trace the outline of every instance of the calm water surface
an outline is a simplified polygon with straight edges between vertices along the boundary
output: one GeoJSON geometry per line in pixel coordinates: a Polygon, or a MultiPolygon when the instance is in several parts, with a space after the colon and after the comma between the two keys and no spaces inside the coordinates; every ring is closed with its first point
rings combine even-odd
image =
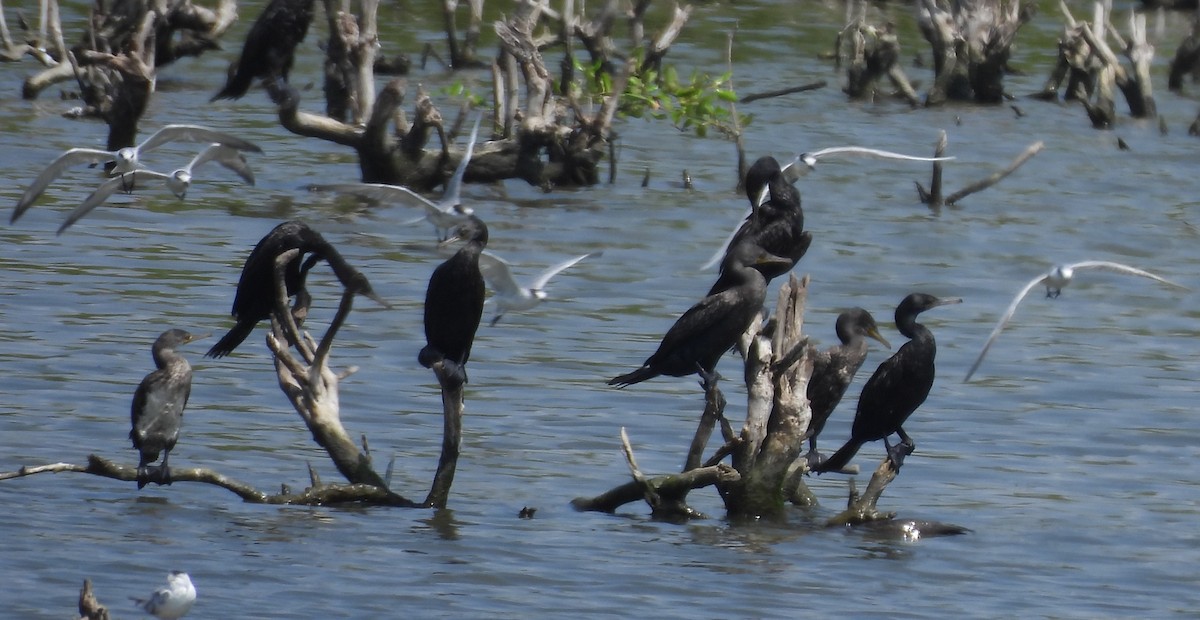
{"type": "MultiPolygon", "coordinates": [[[[1199,609],[1200,425],[1196,412],[1200,315],[1196,139],[1185,134],[1198,106],[1193,97],[1157,92],[1170,133],[1160,136],[1156,122],[1123,119],[1115,131],[1093,131],[1080,108],[1020,100],[1020,119],[1006,106],[912,111],[896,103],[851,104],[834,88],[743,106],[756,117],[745,137],[752,158],[851,143],[926,153],[944,128],[957,161],[946,168],[951,191],[1004,164],[1034,140],[1046,140],[1045,151],[1006,182],[935,215],[917,201],[911,182],[929,179],[925,165],[828,159],[799,183],[814,243],[800,270],[813,276],[807,315],[810,334],[830,344],[837,311],[858,304],[890,324],[896,302],[914,289],[966,300],[927,315],[940,344],[939,379],[928,402],[906,425],[919,447],[882,502],[902,515],[968,526],[971,535],[907,543],[869,533],[818,528],[845,501],[846,479],[830,475],[812,482],[824,506],[780,524],[726,524],[715,492],[697,492],[692,501],[715,518],[681,525],[652,522],[641,504],[612,515],[574,513],[567,502],[625,481],[618,430],[627,427],[644,471],[677,471],[703,403],[693,379],[663,378],[617,392],[603,381],[640,364],[673,320],[707,289],[713,274],[697,271],[739,218],[745,201],[733,191],[732,146],[649,122],[625,121],[617,183],[543,194],[520,183],[467,187],[466,194],[493,230],[491,247],[527,275],[574,253],[604,250],[553,282],[554,302],[479,331],[468,390],[463,454],[448,511],[245,506],[224,490],[189,484],[144,489],[83,475],[39,476],[0,484],[4,616],[57,619],[71,614],[85,576],[120,617],[134,616],[126,597],[148,593],[171,568],[190,571],[201,596],[190,617],[620,616],[1097,617],[1194,616],[1199,609]],[[970,385],[961,378],[1013,293],[1051,263],[1103,258],[1138,265],[1191,286],[1183,292],[1116,275],[1085,273],[1055,302],[1031,295],[970,385]],[[516,518],[523,505],[539,509],[531,521],[516,518]],[[696,188],[680,188],[685,168],[696,188]]],[[[151,191],[101,208],[59,238],[53,230],[98,180],[96,171],[72,171],[14,226],[0,226],[0,470],[56,461],[82,462],[89,452],[132,463],[127,414],[134,385],[152,368],[148,345],[166,327],[223,333],[241,263],[258,239],[280,221],[299,217],[324,232],[396,307],[389,311],[362,302],[339,337],[334,364],[361,370],[341,383],[342,417],[351,433],[367,435],[378,462],[396,456],[395,489],[423,498],[436,463],[441,430],[439,397],[431,374],[417,365],[424,289],[437,259],[429,226],[406,224],[417,211],[306,194],[302,184],[358,180],[354,153],[281,130],[262,92],[233,103],[205,104],[259,8],[252,2],[221,53],[164,68],[142,131],[173,122],[204,122],[262,143],[255,188],[200,180],[183,203],[151,191]]],[[[304,486],[310,462],[329,480],[337,476],[279,391],[260,330],[233,356],[219,361],[200,358],[211,340],[187,350],[197,376],[176,464],[211,467],[265,489],[304,486]]],[[[817,58],[842,22],[842,7],[805,1],[700,6],[672,59],[685,67],[722,71],[724,32],[737,24],[736,78],[743,93],[824,79],[838,83],[831,65],[817,58]]],[[[102,125],[62,119],[57,87],[32,103],[17,98],[27,63],[0,65],[0,204],[13,204],[40,165],[68,147],[104,144],[102,125]]],[[[1032,92],[1045,78],[1060,20],[1047,6],[1018,39],[1010,92],[1032,92]]],[[[384,8],[395,52],[439,40],[437,12],[403,3],[384,8]]],[[[1186,26],[1176,15],[1156,37],[1156,87],[1186,26]]],[[[409,79],[436,89],[460,79],[486,89],[486,74],[447,75],[433,65],[409,79]]],[[[928,53],[904,7],[891,5],[909,56],[928,53]]],[[[327,272],[318,271],[316,319],[330,316],[337,290],[327,272]]],[[[853,408],[847,401],[829,424],[824,445],[831,449],[847,435],[853,408]]],[[[319,80],[315,37],[309,37],[294,81],[319,80]]],[[[191,156],[186,146],[154,153],[164,169],[191,156]]],[[[726,381],[731,418],[742,408],[743,390],[726,381]]],[[[858,459],[868,469],[883,450],[870,444],[858,459]]],[[[738,376],[736,359],[725,360],[724,375],[738,376]]],[[[873,350],[867,369],[885,357],[873,350]]]]}

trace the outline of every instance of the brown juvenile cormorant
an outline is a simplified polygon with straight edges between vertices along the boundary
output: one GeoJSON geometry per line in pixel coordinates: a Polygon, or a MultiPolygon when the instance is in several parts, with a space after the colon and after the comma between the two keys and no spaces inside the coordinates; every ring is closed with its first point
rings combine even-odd
{"type": "Polygon", "coordinates": [[[895,310],[895,321],[899,332],[910,339],[897,352],[878,367],[861,392],[850,438],[842,448],[812,470],[819,473],[842,470],[865,442],[883,439],[889,457],[897,469],[902,465],[903,458],[915,448],[915,444],[902,427],[907,418],[924,402],[934,382],[935,372],[936,343],[932,333],[924,326],[916,322],[917,316],[922,312],[941,305],[961,303],[959,298],[939,298],[923,293],[909,294],[895,310]],[[893,448],[886,438],[895,432],[902,442],[893,448]]]}
{"type": "Polygon", "coordinates": [[[812,240],[811,233],[804,231],[804,216],[799,192],[785,177],[776,158],[766,155],[758,159],[748,170],[744,184],[747,196],[752,206],[752,211],[731,239],[720,269],[721,275],[709,291],[710,295],[718,292],[731,284],[731,280],[725,276],[733,249],[746,240],[751,240],[767,252],[790,261],[757,266],[767,281],[789,272],[808,250],[812,240]]]}
{"type": "Polygon", "coordinates": [[[782,265],[790,260],[770,254],[751,241],[743,241],[732,249],[728,273],[732,285],[717,293],[709,295],[685,312],[666,333],[655,353],[646,360],[641,368],[613,378],[607,384],[624,387],[661,375],[684,376],[699,372],[706,384],[714,378],[716,364],[722,355],[732,347],[761,310],[766,294],[766,281],[758,267],[782,265]]]}
{"type": "Polygon", "coordinates": [[[811,418],[806,436],[811,449],[806,457],[810,468],[819,463],[821,458],[817,448],[817,440],[831,414],[839,403],[858,370],[865,360],[868,352],[867,337],[872,337],[890,349],[890,345],[879,332],[875,320],[869,312],[861,308],[853,308],[840,314],[836,322],[836,333],[841,343],[823,351],[812,349],[809,353],[813,363],[812,373],[807,386],[807,396],[810,402],[811,418]]]}
{"type": "Polygon", "coordinates": [[[293,221],[280,224],[259,241],[245,262],[238,284],[231,314],[237,321],[234,327],[207,352],[205,356],[218,358],[229,354],[251,333],[258,322],[268,318],[275,306],[275,258],[285,252],[296,248],[301,253],[286,266],[285,283],[288,295],[292,296],[303,291],[306,273],[317,260],[324,259],[330,266],[344,287],[372,299],[386,307],[391,307],[374,292],[365,275],[349,265],[336,249],[319,234],[302,222],[293,221]],[[305,254],[311,255],[302,263],[305,254]]]}
{"type": "Polygon", "coordinates": [[[129,436],[134,446],[140,453],[137,477],[138,489],[143,488],[150,480],[162,484],[171,484],[168,458],[179,437],[183,413],[191,392],[192,370],[186,359],[174,349],[204,336],[195,336],[181,329],[171,329],[162,333],[152,345],[152,355],[157,369],[144,377],[135,392],[131,409],[132,426],[129,436]],[[161,451],[162,461],[152,479],[149,464],[157,460],[161,451]]]}
{"type": "Polygon", "coordinates": [[[241,55],[228,76],[226,86],[213,97],[212,101],[219,99],[237,99],[245,95],[255,78],[286,81],[293,63],[295,49],[304,39],[313,16],[313,0],[271,0],[249,30],[241,55]]]}
{"type": "Polygon", "coordinates": [[[424,326],[427,342],[418,355],[419,364],[429,369],[439,361],[444,362],[448,371],[462,382],[467,382],[465,366],[468,361],[474,338],[482,317],[485,297],[485,284],[479,265],[479,258],[488,240],[487,225],[475,215],[469,215],[454,230],[454,234],[442,244],[465,242],[457,252],[434,270],[428,285],[424,309],[424,326]]]}

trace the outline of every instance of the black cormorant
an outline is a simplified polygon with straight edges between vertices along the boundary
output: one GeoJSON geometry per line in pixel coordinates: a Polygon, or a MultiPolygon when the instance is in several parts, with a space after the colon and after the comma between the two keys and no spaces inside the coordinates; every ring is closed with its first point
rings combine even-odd
{"type": "Polygon", "coordinates": [[[890,344],[880,334],[873,316],[863,308],[853,308],[840,314],[836,322],[836,332],[841,344],[833,346],[824,351],[812,350],[810,354],[813,364],[812,373],[807,386],[807,394],[811,407],[811,419],[806,436],[809,442],[810,450],[807,456],[810,468],[821,462],[817,448],[817,440],[831,414],[839,403],[858,370],[865,360],[868,352],[867,337],[871,337],[890,348],[890,344]]]}
{"type": "Polygon", "coordinates": [[[661,375],[684,376],[699,372],[705,383],[713,378],[716,365],[721,356],[733,346],[762,308],[766,294],[766,280],[756,267],[781,265],[790,261],[771,254],[751,241],[743,241],[732,249],[727,272],[731,285],[719,292],[709,295],[685,312],[666,333],[655,353],[646,360],[641,368],[613,378],[607,384],[624,387],[661,375]]]}
{"type": "Polygon", "coordinates": [[[304,39],[313,16],[314,0],[271,0],[249,30],[241,55],[228,76],[226,86],[211,99],[237,99],[245,95],[254,80],[258,78],[286,81],[293,63],[295,49],[304,39]]]}
{"type": "Polygon", "coordinates": [[[349,265],[336,249],[319,234],[301,221],[281,223],[260,240],[245,262],[238,284],[231,314],[237,321],[234,327],[205,354],[209,357],[222,357],[232,352],[251,333],[258,322],[268,318],[275,306],[275,258],[285,252],[296,248],[301,253],[286,266],[285,283],[289,297],[304,291],[305,276],[316,260],[323,259],[328,263],[344,287],[372,299],[386,307],[391,307],[374,292],[366,276],[349,265]],[[305,254],[311,255],[302,263],[305,254]]]}
{"type": "Polygon", "coordinates": [[[180,329],[171,329],[162,333],[152,345],[152,354],[157,369],[144,377],[134,394],[131,410],[132,427],[129,436],[134,446],[140,453],[137,475],[138,489],[144,487],[151,479],[149,466],[162,452],[162,461],[153,480],[161,484],[170,484],[171,480],[168,464],[169,453],[176,444],[179,437],[183,413],[191,392],[192,370],[187,360],[174,349],[200,338],[180,329]]]}
{"type": "Polygon", "coordinates": [[[481,320],[485,298],[485,285],[478,260],[488,240],[487,225],[475,215],[469,215],[455,228],[451,237],[442,243],[446,245],[459,242],[465,242],[457,252],[434,270],[428,285],[424,309],[424,326],[427,342],[418,355],[418,362],[428,369],[441,360],[446,363],[446,368],[463,382],[467,381],[465,366],[469,358],[475,335],[481,320]]]}
{"type": "Polygon", "coordinates": [[[878,367],[861,392],[850,438],[842,448],[812,470],[819,473],[842,470],[865,442],[883,439],[889,456],[897,469],[901,466],[904,456],[912,452],[915,444],[902,427],[907,418],[924,402],[934,382],[935,372],[936,343],[932,333],[916,321],[917,316],[922,312],[941,305],[961,303],[959,298],[939,298],[922,293],[909,294],[895,310],[895,321],[899,332],[910,339],[897,352],[878,367]],[[895,432],[902,442],[893,448],[886,438],[895,432]]]}
{"type": "Polygon", "coordinates": [[[730,285],[731,280],[725,276],[733,249],[746,240],[751,240],[767,252],[791,262],[777,262],[756,267],[768,281],[789,272],[808,250],[812,240],[811,233],[804,231],[804,216],[799,192],[785,177],[777,160],[769,155],[758,159],[748,170],[744,184],[747,196],[752,206],[752,211],[731,239],[720,269],[721,275],[710,290],[710,295],[730,285]]]}

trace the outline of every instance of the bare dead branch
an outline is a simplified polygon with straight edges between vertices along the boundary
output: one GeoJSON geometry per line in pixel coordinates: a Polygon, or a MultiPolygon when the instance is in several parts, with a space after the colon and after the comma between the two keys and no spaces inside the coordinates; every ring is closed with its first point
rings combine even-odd
{"type": "Polygon", "coordinates": [[[1031,158],[1040,152],[1045,144],[1041,140],[1030,145],[1005,168],[950,195],[945,198],[945,204],[953,205],[967,196],[992,186],[1005,178],[1031,158]]]}
{"type": "Polygon", "coordinates": [[[823,88],[827,85],[826,80],[818,80],[818,81],[806,84],[780,89],[745,95],[738,100],[738,103],[750,103],[759,100],[778,97],[823,88]]]}

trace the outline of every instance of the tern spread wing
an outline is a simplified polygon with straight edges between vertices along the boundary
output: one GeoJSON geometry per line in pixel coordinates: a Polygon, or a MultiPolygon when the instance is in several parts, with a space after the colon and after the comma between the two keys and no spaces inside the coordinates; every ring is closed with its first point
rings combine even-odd
{"type": "Polygon", "coordinates": [[[1029,282],[1016,296],[992,332],[976,360],[964,378],[964,382],[969,380],[973,374],[977,370],[990,347],[1014,314],[1019,303],[1031,290],[1040,284],[1044,283],[1056,272],[1065,273],[1068,279],[1073,271],[1084,269],[1094,269],[1139,276],[1155,280],[1173,287],[1188,288],[1147,271],[1119,263],[1108,261],[1100,261],[1088,260],[1060,266],[1047,273],[1040,276],[1029,282]]]}
{"type": "Polygon", "coordinates": [[[461,204],[461,191],[462,181],[468,164],[472,156],[475,143],[482,118],[482,113],[476,115],[475,122],[467,144],[467,149],[447,184],[442,198],[439,202],[439,208],[444,210],[461,204]]]}
{"type": "Polygon", "coordinates": [[[145,183],[152,179],[165,180],[170,179],[171,175],[144,169],[139,169],[132,172],[108,179],[103,183],[77,207],[70,213],[56,233],[60,235],[68,228],[96,207],[106,202],[111,195],[119,190],[135,186],[139,183],[145,183]]]}
{"type": "Polygon", "coordinates": [[[214,162],[233,172],[249,185],[255,185],[255,179],[252,171],[244,155],[238,149],[217,143],[213,143],[198,153],[184,169],[193,174],[196,169],[208,162],[214,162]]]}
{"type": "Polygon", "coordinates": [[[839,147],[831,147],[801,154],[796,159],[811,167],[821,158],[832,155],[847,154],[872,156],[891,159],[928,162],[952,160],[956,157],[924,157],[907,155],[873,148],[854,146],[843,146],[839,147]]]}
{"type": "Polygon", "coordinates": [[[1140,276],[1155,280],[1168,285],[1179,288],[1188,288],[1184,286],[1147,271],[1119,263],[1107,261],[1082,261],[1073,264],[1067,265],[1067,268],[1076,270],[1083,269],[1095,269],[1140,276]]]}
{"type": "Polygon", "coordinates": [[[746,218],[752,214],[754,210],[748,210],[743,217],[736,225],[717,251],[712,256],[709,260],[700,267],[700,271],[706,271],[719,263],[724,256],[730,244],[743,224],[746,218]]]}
{"type": "Polygon", "coordinates": [[[47,166],[34,180],[18,202],[10,219],[10,223],[16,222],[21,216],[45,190],[51,182],[57,178],[69,167],[86,163],[94,163],[111,159],[115,156],[112,152],[86,148],[75,148],[66,151],[47,166]]]}
{"type": "Polygon", "coordinates": [[[482,275],[497,295],[510,296],[520,296],[523,289],[516,281],[511,272],[509,262],[486,250],[480,254],[479,265],[482,275]]]}
{"type": "Polygon", "coordinates": [[[149,137],[137,146],[138,154],[146,152],[172,141],[184,141],[206,143],[219,143],[240,150],[261,153],[262,149],[253,143],[231,135],[198,125],[172,124],[163,127],[149,137]]]}
{"type": "Polygon", "coordinates": [[[1018,292],[993,330],[981,351],[964,378],[964,382],[968,381],[981,364],[987,352],[1014,314],[1020,302],[1026,297],[1029,292],[1046,280],[1048,274],[1042,274],[1030,281],[1018,292]]]}
{"type": "Polygon", "coordinates": [[[352,194],[366,198],[383,202],[402,202],[408,204],[414,199],[420,203],[430,215],[443,213],[438,205],[406,187],[396,185],[369,183],[343,183],[341,184],[324,184],[307,186],[310,191],[329,191],[352,194]]]}
{"type": "Polygon", "coordinates": [[[602,256],[602,252],[595,252],[581,255],[561,262],[548,268],[537,276],[529,286],[530,290],[534,291],[543,290],[551,279],[559,273],[564,270],[587,258],[594,256],[598,257],[602,256]]]}

